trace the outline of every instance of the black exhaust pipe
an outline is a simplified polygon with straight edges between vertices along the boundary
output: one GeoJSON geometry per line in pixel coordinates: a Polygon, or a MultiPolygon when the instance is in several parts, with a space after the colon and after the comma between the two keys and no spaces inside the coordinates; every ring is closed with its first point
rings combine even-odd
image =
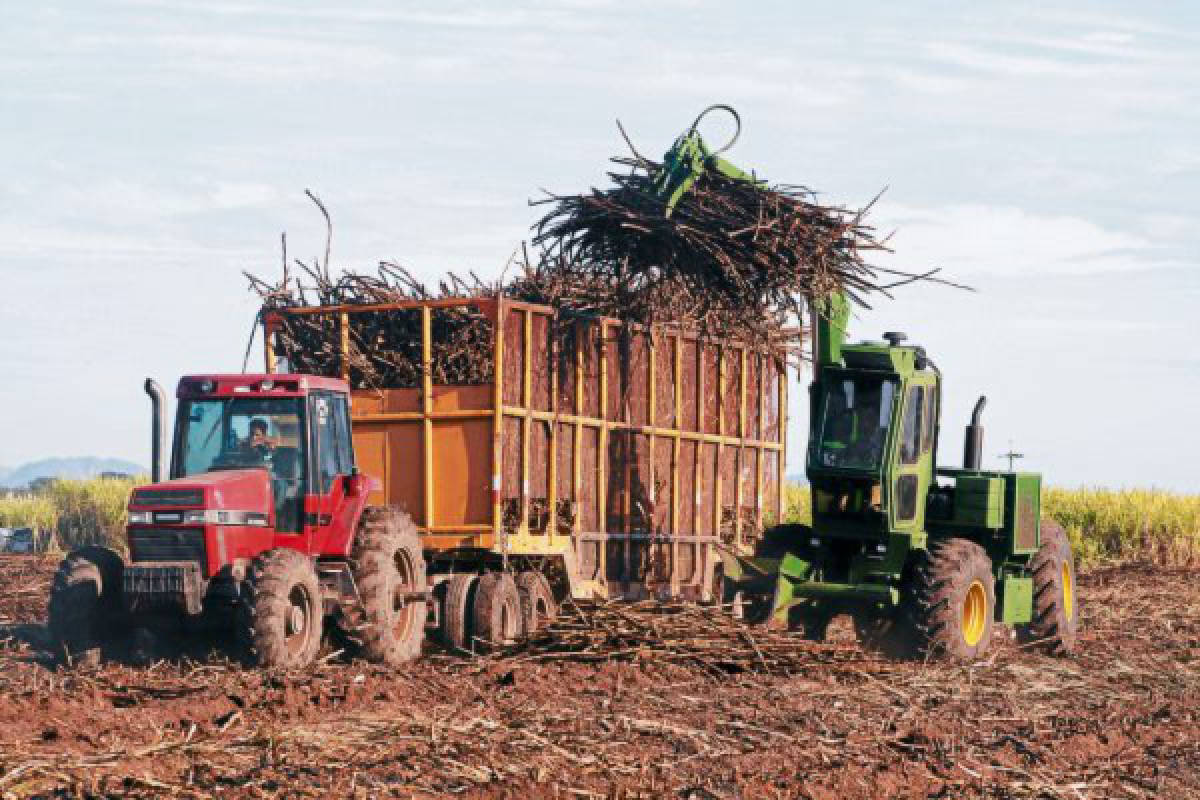
{"type": "Polygon", "coordinates": [[[980,396],[974,408],[970,424],[966,427],[963,463],[964,469],[977,471],[981,468],[984,430],[980,421],[981,415],[986,403],[986,396],[980,396]]]}
{"type": "Polygon", "coordinates": [[[165,404],[165,394],[161,386],[151,378],[146,378],[144,385],[144,390],[151,399],[152,407],[152,481],[156,483],[161,481],[163,473],[164,441],[163,411],[165,404]]]}

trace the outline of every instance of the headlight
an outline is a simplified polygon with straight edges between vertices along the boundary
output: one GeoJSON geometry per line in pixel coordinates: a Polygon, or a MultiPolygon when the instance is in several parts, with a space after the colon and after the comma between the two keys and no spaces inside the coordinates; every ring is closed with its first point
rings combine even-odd
{"type": "Polygon", "coordinates": [[[146,511],[130,511],[128,514],[128,522],[131,524],[150,524],[152,521],[152,512],[146,511]]]}

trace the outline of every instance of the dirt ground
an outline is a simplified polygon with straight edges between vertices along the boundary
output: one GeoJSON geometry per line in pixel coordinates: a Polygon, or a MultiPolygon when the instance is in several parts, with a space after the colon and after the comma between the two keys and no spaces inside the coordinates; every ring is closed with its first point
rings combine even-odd
{"type": "MultiPolygon", "coordinates": [[[[5,797],[50,796],[407,797],[714,798],[1047,797],[1200,797],[1200,572],[1131,566],[1092,571],[1079,579],[1084,619],[1081,653],[1072,659],[1054,659],[1016,645],[1002,632],[989,660],[964,667],[889,662],[860,650],[844,624],[822,645],[786,638],[787,659],[762,658],[763,669],[728,673],[705,660],[681,658],[679,641],[669,653],[653,646],[628,647],[587,659],[537,649],[492,659],[458,659],[435,651],[399,675],[329,654],[321,664],[301,674],[270,674],[236,667],[208,641],[192,641],[190,654],[140,667],[112,660],[95,669],[57,667],[43,651],[45,599],[54,564],[31,557],[0,557],[0,793],[5,797]]],[[[751,628],[734,634],[728,646],[755,649],[758,633],[751,628]]]]}

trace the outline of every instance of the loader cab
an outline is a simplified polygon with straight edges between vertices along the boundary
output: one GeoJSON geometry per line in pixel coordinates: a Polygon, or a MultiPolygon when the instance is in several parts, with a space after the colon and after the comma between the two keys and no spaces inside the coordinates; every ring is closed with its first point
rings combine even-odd
{"type": "Polygon", "coordinates": [[[275,532],[302,533],[307,520],[306,497],[330,495],[336,477],[356,474],[350,433],[348,391],[341,381],[309,376],[277,375],[189,376],[180,381],[171,473],[171,479],[184,479],[233,470],[258,470],[264,472],[270,489],[275,532]]]}
{"type": "Polygon", "coordinates": [[[902,346],[898,343],[863,343],[841,347],[838,362],[822,365],[812,388],[807,472],[812,489],[813,522],[827,530],[852,535],[877,535],[893,531],[920,531],[924,525],[924,499],[933,483],[940,387],[938,374],[920,347],[902,346]]]}

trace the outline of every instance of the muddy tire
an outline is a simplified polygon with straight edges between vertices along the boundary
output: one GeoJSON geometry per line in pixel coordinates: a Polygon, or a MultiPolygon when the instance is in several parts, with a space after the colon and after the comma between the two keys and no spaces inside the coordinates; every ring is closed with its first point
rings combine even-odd
{"type": "Polygon", "coordinates": [[[408,514],[394,509],[367,508],[361,519],[351,558],[351,567],[362,605],[353,607],[338,620],[343,634],[368,661],[395,666],[410,662],[420,656],[428,610],[427,601],[406,599],[405,595],[426,590],[426,570],[417,529],[408,514]]]}
{"type": "Polygon", "coordinates": [[[251,665],[270,668],[296,668],[308,665],[315,657],[321,645],[323,617],[323,603],[317,575],[311,559],[291,548],[277,548],[259,556],[252,562],[243,586],[243,601],[239,608],[238,631],[246,659],[251,665]]]}
{"type": "Polygon", "coordinates": [[[557,606],[549,581],[541,572],[531,570],[520,573],[515,581],[519,596],[523,635],[529,636],[547,626],[554,621],[557,615],[557,606]]]}
{"type": "Polygon", "coordinates": [[[473,630],[473,642],[484,652],[494,650],[520,638],[523,632],[520,600],[516,583],[508,572],[489,572],[482,576],[474,599],[473,630]]]}
{"type": "Polygon", "coordinates": [[[995,612],[995,591],[991,560],[981,546],[966,539],[952,538],[933,542],[914,571],[910,599],[910,623],[914,631],[915,655],[961,661],[976,660],[987,651],[991,643],[995,612]]]}
{"type": "Polygon", "coordinates": [[[1064,530],[1057,523],[1047,520],[1041,525],[1041,546],[1028,566],[1033,575],[1033,617],[1030,624],[1018,627],[1018,638],[1024,642],[1040,642],[1043,648],[1052,655],[1064,656],[1075,652],[1078,639],[1079,610],[1075,589],[1075,570],[1070,542],[1064,530]]]}
{"type": "Polygon", "coordinates": [[[442,620],[442,636],[444,645],[453,652],[462,652],[471,650],[472,622],[474,601],[480,578],[475,573],[456,573],[447,580],[444,600],[442,620]]]}
{"type": "Polygon", "coordinates": [[[49,603],[49,630],[59,656],[69,663],[93,663],[99,660],[101,646],[121,630],[125,621],[122,600],[123,560],[115,551],[99,546],[88,546],[76,550],[67,555],[60,564],[54,578],[49,603]]]}

